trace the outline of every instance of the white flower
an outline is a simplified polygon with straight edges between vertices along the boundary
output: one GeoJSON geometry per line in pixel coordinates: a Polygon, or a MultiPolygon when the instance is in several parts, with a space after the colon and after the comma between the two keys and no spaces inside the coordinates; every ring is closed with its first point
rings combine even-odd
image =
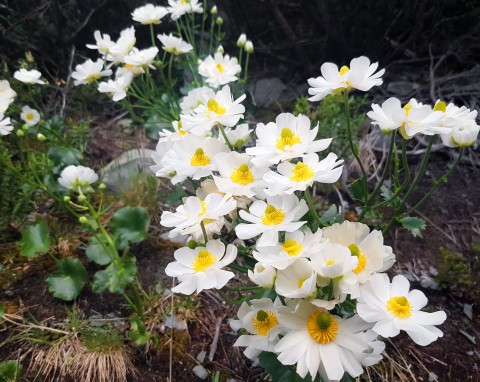
{"type": "Polygon", "coordinates": [[[78,188],[83,189],[98,180],[98,176],[92,168],[81,166],[70,165],[63,169],[58,180],[59,184],[64,187],[68,189],[78,190],[78,188]]]}
{"type": "Polygon", "coordinates": [[[264,187],[266,183],[261,178],[267,169],[261,169],[253,165],[250,161],[251,157],[246,154],[242,154],[235,152],[220,153],[215,156],[214,161],[221,176],[214,176],[213,178],[220,192],[227,193],[236,196],[245,196],[250,198],[256,195],[255,189],[260,189],[264,187]]]}
{"type": "Polygon", "coordinates": [[[198,73],[202,76],[206,78],[206,83],[215,88],[238,80],[237,74],[241,73],[241,68],[236,57],[229,58],[231,56],[216,52],[213,58],[211,55],[205,58],[200,64],[198,68],[198,73]]]}
{"type": "Polygon", "coordinates": [[[25,106],[22,108],[21,117],[20,115],[21,118],[27,125],[32,126],[36,125],[40,120],[40,116],[39,112],[35,109],[28,107],[30,106],[25,106]]]}
{"type": "Polygon", "coordinates": [[[254,48],[253,44],[251,40],[247,40],[244,47],[246,53],[250,54],[254,52],[254,48]]]}
{"type": "Polygon", "coordinates": [[[391,247],[383,245],[383,236],[381,232],[376,230],[370,231],[369,227],[362,223],[346,221],[342,223],[337,223],[322,229],[324,238],[335,244],[339,244],[349,249],[352,256],[358,257],[358,265],[353,270],[361,284],[371,279],[371,275],[376,272],[383,272],[391,266],[395,260],[391,247]]]}
{"type": "Polygon", "coordinates": [[[340,178],[343,168],[342,164],[343,160],[337,160],[337,155],[333,153],[329,153],[327,157],[320,161],[318,155],[314,153],[310,153],[294,164],[287,161],[280,163],[277,167],[278,173],[271,171],[265,174],[263,178],[268,185],[268,189],[264,190],[267,195],[274,195],[291,194],[297,191],[304,191],[315,182],[326,183],[334,183],[340,178]]]}
{"type": "Polygon", "coordinates": [[[161,224],[165,227],[173,227],[174,229],[169,232],[169,237],[173,238],[179,235],[188,235],[196,231],[200,230],[200,226],[201,222],[207,223],[210,221],[216,221],[221,217],[229,213],[236,208],[236,201],[229,196],[224,196],[214,193],[206,196],[204,201],[195,196],[188,197],[183,204],[177,207],[175,213],[168,211],[163,212],[161,219],[161,224]]]}
{"type": "Polygon", "coordinates": [[[42,75],[39,71],[34,69],[30,70],[29,70],[22,68],[14,72],[14,78],[21,82],[28,84],[45,84],[44,80],[39,80],[42,75]]]}
{"type": "Polygon", "coordinates": [[[233,127],[242,118],[246,108],[240,104],[246,97],[244,94],[234,101],[229,86],[226,85],[207,101],[207,104],[199,105],[194,111],[193,115],[181,115],[181,120],[185,130],[199,136],[206,136],[214,126],[218,124],[229,127],[233,127]]]}
{"type": "Polygon", "coordinates": [[[256,263],[253,272],[250,270],[248,270],[248,276],[252,282],[261,287],[267,289],[272,289],[275,282],[276,276],[276,272],[275,268],[271,267],[271,266],[260,263],[256,263]]]}
{"type": "Polygon", "coordinates": [[[180,104],[181,110],[181,114],[185,115],[189,114],[193,114],[196,108],[201,105],[207,105],[209,99],[214,98],[215,94],[214,90],[208,87],[204,86],[205,87],[196,88],[188,92],[188,93],[182,100],[180,104]]]}
{"type": "Polygon", "coordinates": [[[185,14],[190,13],[202,13],[203,11],[202,5],[199,2],[199,0],[168,0],[169,8],[168,6],[168,11],[171,15],[172,20],[176,20],[185,14]]]}
{"type": "Polygon", "coordinates": [[[324,245],[326,241],[322,239],[322,230],[318,230],[314,233],[307,229],[305,233],[301,231],[287,232],[283,243],[279,243],[274,246],[256,248],[252,253],[253,257],[258,261],[266,265],[282,270],[290,265],[300,258],[308,258],[313,253],[318,250],[324,245]]]}
{"type": "Polygon", "coordinates": [[[86,44],[87,48],[91,49],[95,49],[99,51],[99,53],[103,56],[108,55],[106,54],[110,53],[110,49],[115,45],[115,42],[111,40],[111,38],[108,34],[104,34],[102,35],[100,31],[98,31],[98,30],[94,32],[94,37],[97,43],[93,44],[86,44]]]}
{"type": "Polygon", "coordinates": [[[243,48],[245,46],[247,39],[246,34],[244,33],[242,33],[239,37],[237,41],[237,46],[241,48],[243,48]]]}
{"type": "Polygon", "coordinates": [[[177,56],[183,54],[188,53],[193,50],[192,45],[186,42],[181,38],[173,36],[170,32],[170,35],[162,34],[157,35],[157,37],[163,45],[163,49],[167,52],[177,56]]]}
{"type": "Polygon", "coordinates": [[[446,319],[446,314],[442,311],[431,313],[420,311],[429,303],[423,292],[416,290],[409,291],[410,287],[409,281],[403,275],[398,275],[393,278],[391,284],[387,274],[379,273],[373,276],[371,281],[360,288],[361,294],[358,299],[357,310],[360,317],[365,321],[375,323],[372,329],[380,335],[386,338],[398,335],[400,330],[404,330],[417,345],[426,346],[444,335],[435,325],[441,325],[446,319]]]}
{"type": "Polygon", "coordinates": [[[8,107],[14,100],[17,94],[11,87],[8,81],[6,80],[1,80],[0,83],[0,113],[4,113],[8,108],[8,107]]]}
{"type": "Polygon", "coordinates": [[[195,180],[212,175],[212,172],[218,169],[213,159],[217,153],[228,151],[227,147],[217,139],[213,138],[204,138],[189,134],[184,139],[174,142],[171,150],[168,151],[163,158],[164,167],[155,174],[158,176],[166,176],[173,174],[171,181],[174,185],[179,182],[183,182],[187,177],[191,177],[195,180]]]}
{"type": "Polygon", "coordinates": [[[380,77],[384,74],[385,70],[383,69],[375,73],[378,67],[378,63],[371,64],[369,59],[364,56],[352,59],[350,63],[350,67],[346,66],[342,66],[339,71],[337,65],[330,63],[324,63],[321,67],[322,76],[308,79],[308,83],[311,87],[307,92],[313,96],[308,99],[311,101],[319,101],[329,95],[335,93],[344,89],[348,90],[355,89],[363,91],[367,91],[374,86],[382,85],[383,81],[380,77]]]}
{"type": "Polygon", "coordinates": [[[349,322],[352,318],[344,320],[301,299],[295,311],[291,312],[288,307],[279,307],[279,324],[289,329],[288,333],[278,342],[274,349],[278,355],[278,360],[285,365],[296,365],[296,371],[303,379],[309,372],[314,381],[318,374],[326,381],[339,381],[346,372],[353,377],[359,376],[363,371],[362,366],[356,355],[363,354],[373,351],[366,338],[359,333],[351,333],[349,322]]]}
{"type": "MultiPolygon", "coordinates": [[[[225,133],[229,142],[231,143],[233,147],[238,148],[244,145],[249,141],[251,133],[254,130],[249,129],[249,125],[246,123],[240,124],[235,127],[235,129],[229,128],[225,128],[225,133]]],[[[219,138],[221,141],[225,141],[223,135],[220,135],[219,138]]]]}
{"type": "Polygon", "coordinates": [[[277,277],[275,281],[275,289],[276,293],[287,298],[301,298],[314,297],[316,294],[316,285],[317,275],[311,266],[311,262],[304,258],[301,258],[296,261],[284,269],[277,271],[277,277]]]}
{"type": "Polygon", "coordinates": [[[131,83],[133,76],[129,71],[117,77],[115,80],[110,79],[106,82],[100,82],[98,88],[99,92],[104,93],[111,93],[113,101],[117,102],[125,98],[127,94],[126,95],[127,90],[131,83]]]}
{"type": "Polygon", "coordinates": [[[239,213],[241,218],[249,223],[242,223],[236,226],[235,230],[238,237],[243,240],[252,238],[261,234],[256,246],[272,246],[278,244],[278,233],[282,231],[291,232],[298,230],[307,222],[298,220],[309,210],[303,198],[300,202],[296,195],[288,195],[284,196],[278,196],[268,197],[267,202],[263,201],[257,201],[253,202],[249,209],[249,213],[242,209],[239,213]]]}
{"type": "Polygon", "coordinates": [[[10,134],[13,129],[13,127],[11,124],[10,118],[4,118],[4,116],[1,112],[0,114],[0,135],[5,136],[9,134],[10,134]]]}
{"type": "Polygon", "coordinates": [[[133,48],[136,42],[135,31],[134,27],[132,26],[121,31],[120,36],[116,42],[109,48],[109,53],[107,56],[107,60],[115,62],[124,62],[125,56],[129,54],[129,53],[133,48]]]}
{"type": "Polygon", "coordinates": [[[239,346],[246,347],[244,354],[251,359],[256,359],[262,351],[273,352],[274,347],[278,340],[283,328],[278,323],[278,308],[283,305],[278,297],[273,301],[267,298],[257,299],[251,300],[251,305],[243,302],[237,313],[239,320],[230,320],[229,323],[233,330],[246,329],[249,334],[240,336],[233,346],[239,346]]]}
{"type": "Polygon", "coordinates": [[[72,78],[74,78],[74,86],[85,85],[93,82],[97,80],[102,77],[109,76],[113,73],[110,69],[103,70],[103,60],[99,59],[94,62],[90,59],[81,64],[76,65],[75,70],[72,74],[72,78]]]}
{"type": "Polygon", "coordinates": [[[443,118],[443,112],[433,110],[430,106],[419,103],[413,99],[409,101],[406,105],[402,107],[400,100],[393,97],[386,100],[381,107],[376,104],[372,104],[372,110],[366,114],[372,121],[372,125],[378,125],[383,132],[387,133],[393,130],[399,129],[400,134],[406,139],[410,139],[414,135],[419,133],[429,135],[440,133],[449,133],[451,129],[441,126],[441,122],[443,118]]]}
{"type": "MultiPolygon", "coordinates": [[[[452,102],[445,107],[444,119],[441,125],[451,129],[450,133],[440,134],[442,141],[447,147],[466,147],[475,144],[480,128],[476,123],[477,111],[468,109],[464,106],[460,107],[455,106],[452,102]]],[[[436,109],[439,102],[437,102],[436,109]]]]}
{"type": "Polygon", "coordinates": [[[164,129],[159,132],[160,137],[159,142],[172,142],[184,139],[190,133],[183,130],[181,121],[173,121],[172,123],[173,131],[168,129],[164,129]]]}
{"type": "Polygon", "coordinates": [[[230,244],[225,249],[225,245],[219,240],[211,240],[207,242],[205,247],[199,247],[192,249],[186,247],[176,250],[174,254],[176,261],[167,265],[165,271],[168,276],[174,277],[178,277],[180,284],[172,288],[172,292],[190,295],[194,292],[200,293],[202,290],[215,288],[220,289],[227,284],[228,281],[236,275],[232,272],[221,269],[235,260],[237,253],[237,249],[234,245],[230,244]]]}
{"type": "Polygon", "coordinates": [[[159,51],[157,47],[146,48],[148,49],[138,50],[132,50],[124,59],[125,64],[133,66],[137,66],[142,67],[149,66],[150,68],[154,68],[152,63],[159,51]]]}
{"type": "Polygon", "coordinates": [[[256,147],[251,147],[246,149],[246,153],[256,157],[251,161],[259,166],[269,166],[287,160],[324,150],[330,145],[332,139],[315,140],[318,132],[318,124],[315,128],[310,129],[311,123],[309,118],[303,115],[296,117],[292,114],[288,113],[283,113],[277,116],[276,120],[265,125],[263,123],[257,124],[256,131],[257,138],[256,147]]]}
{"type": "Polygon", "coordinates": [[[160,6],[156,6],[150,3],[143,6],[137,8],[132,12],[132,16],[133,20],[139,22],[144,25],[156,24],[160,24],[162,18],[168,14],[167,8],[160,6]]]}

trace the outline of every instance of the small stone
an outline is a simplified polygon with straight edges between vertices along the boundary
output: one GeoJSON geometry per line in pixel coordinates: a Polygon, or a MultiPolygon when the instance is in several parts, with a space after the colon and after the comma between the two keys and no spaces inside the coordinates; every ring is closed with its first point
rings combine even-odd
{"type": "Polygon", "coordinates": [[[187,324],[184,320],[180,320],[174,315],[172,316],[166,316],[165,321],[165,327],[179,330],[187,330],[187,324]]]}
{"type": "Polygon", "coordinates": [[[466,316],[471,320],[473,319],[473,305],[471,304],[463,304],[463,311],[466,316]]]}
{"type": "Polygon", "coordinates": [[[433,372],[429,372],[429,376],[428,381],[431,382],[435,382],[439,380],[437,375],[433,372]]]}
{"type": "Polygon", "coordinates": [[[204,362],[207,352],[203,350],[199,352],[196,358],[197,360],[198,361],[202,363],[204,362]]]}
{"type": "Polygon", "coordinates": [[[14,295],[13,291],[9,290],[7,290],[6,292],[5,290],[5,295],[8,297],[12,297],[14,295]]]}
{"type": "Polygon", "coordinates": [[[201,365],[196,365],[192,370],[195,375],[199,378],[203,380],[207,379],[209,374],[207,370],[201,365]]]}
{"type": "Polygon", "coordinates": [[[468,340],[475,345],[476,345],[476,338],[473,336],[464,331],[460,330],[458,331],[468,340]]]}

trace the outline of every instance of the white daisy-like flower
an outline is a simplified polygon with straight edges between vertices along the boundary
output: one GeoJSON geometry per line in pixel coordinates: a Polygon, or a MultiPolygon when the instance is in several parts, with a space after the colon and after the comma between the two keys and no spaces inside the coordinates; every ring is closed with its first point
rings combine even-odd
{"type": "Polygon", "coordinates": [[[221,176],[212,176],[220,192],[227,193],[236,196],[245,196],[250,198],[256,195],[255,189],[261,189],[266,186],[262,178],[267,169],[262,169],[255,166],[251,163],[251,157],[246,154],[242,154],[235,152],[230,152],[226,153],[220,153],[215,156],[214,161],[221,176]]]}
{"type": "Polygon", "coordinates": [[[183,130],[181,121],[173,121],[172,123],[173,131],[168,129],[164,129],[159,132],[160,137],[159,142],[167,141],[169,142],[173,142],[181,140],[185,138],[190,133],[183,130]]]}
{"type": "MultiPolygon", "coordinates": [[[[0,80],[0,101],[5,101],[4,103],[8,105],[13,102],[17,94],[11,87],[8,81],[6,80],[0,80]]],[[[3,113],[6,109],[4,111],[0,110],[3,113]]]]}
{"type": "MultiPolygon", "coordinates": [[[[246,123],[240,124],[235,127],[235,129],[231,128],[225,128],[225,133],[229,142],[231,143],[234,148],[239,148],[245,145],[250,140],[250,136],[253,130],[254,129],[249,129],[249,125],[246,123]]],[[[219,138],[220,140],[225,141],[223,135],[220,135],[219,138]]]]}
{"type": "Polygon", "coordinates": [[[91,49],[95,49],[98,50],[101,55],[104,56],[110,53],[110,49],[115,45],[115,42],[111,40],[111,39],[110,35],[106,34],[101,35],[103,34],[98,30],[94,32],[94,37],[97,43],[93,44],[86,44],[87,48],[91,49]]]}
{"type": "Polygon", "coordinates": [[[39,122],[41,118],[39,112],[35,109],[31,108],[28,106],[24,106],[22,109],[21,115],[20,116],[21,118],[27,125],[32,126],[36,125],[39,122]]]}
{"type": "Polygon", "coordinates": [[[246,98],[245,94],[234,100],[228,85],[226,85],[204,104],[198,106],[191,115],[181,115],[181,120],[185,130],[199,136],[204,136],[209,133],[214,126],[218,124],[229,127],[234,127],[243,116],[246,108],[240,103],[246,98]]]}
{"type": "Polygon", "coordinates": [[[296,195],[287,195],[285,196],[277,196],[267,197],[267,201],[256,200],[249,208],[249,212],[242,210],[239,213],[240,217],[248,223],[241,223],[236,226],[235,231],[238,238],[245,240],[261,235],[257,243],[257,247],[264,246],[272,246],[278,243],[278,233],[282,231],[289,232],[298,231],[307,221],[297,221],[308,211],[308,207],[303,199],[299,200],[296,195]]]}
{"type": "Polygon", "coordinates": [[[168,0],[169,7],[167,9],[171,16],[172,20],[177,20],[183,15],[189,13],[202,13],[203,9],[201,3],[197,0],[168,0]]]}
{"type": "Polygon", "coordinates": [[[115,80],[111,79],[106,82],[100,82],[99,84],[98,91],[102,93],[111,93],[113,101],[117,102],[125,98],[127,94],[127,90],[131,83],[133,78],[133,74],[129,72],[126,72],[114,79],[115,80]]]}
{"type": "Polygon", "coordinates": [[[211,55],[205,58],[200,64],[198,68],[198,73],[202,76],[206,78],[206,83],[215,88],[238,80],[237,75],[241,72],[241,68],[236,57],[229,58],[231,57],[218,52],[212,57],[211,55]]]}
{"type": "Polygon", "coordinates": [[[13,129],[13,126],[11,125],[11,121],[9,117],[5,118],[4,117],[4,116],[1,112],[0,114],[0,135],[5,136],[9,134],[10,134],[13,129]]]}
{"type": "Polygon", "coordinates": [[[410,290],[410,282],[402,275],[398,275],[393,278],[391,284],[388,275],[381,273],[374,274],[370,282],[361,286],[357,306],[357,312],[362,319],[375,324],[372,329],[385,338],[397,336],[402,329],[409,335],[416,344],[423,346],[428,345],[444,335],[435,325],[440,325],[447,319],[444,310],[431,313],[421,311],[426,305],[428,301],[424,293],[418,290],[410,290]]]}
{"type": "Polygon", "coordinates": [[[189,134],[184,139],[174,142],[171,150],[168,151],[163,158],[164,167],[155,173],[158,176],[167,176],[170,174],[174,174],[171,179],[173,184],[183,182],[188,176],[196,180],[212,175],[212,172],[217,170],[214,158],[219,152],[227,152],[228,150],[224,143],[215,138],[210,137],[204,138],[189,134]]]}
{"type": "Polygon", "coordinates": [[[215,94],[214,90],[209,87],[205,86],[204,87],[196,88],[188,92],[188,93],[182,100],[180,104],[181,112],[184,115],[193,114],[196,108],[201,105],[207,105],[209,99],[214,98],[215,94]]]}
{"type": "Polygon", "coordinates": [[[284,269],[277,271],[277,277],[275,281],[275,290],[277,294],[289,298],[313,298],[316,294],[316,286],[317,275],[311,265],[310,261],[304,258],[301,258],[296,261],[284,269]]]}
{"type": "Polygon", "coordinates": [[[382,85],[383,81],[380,77],[384,74],[385,70],[383,69],[375,73],[378,67],[378,63],[371,64],[369,59],[364,56],[352,59],[349,66],[342,66],[339,71],[337,65],[330,63],[325,63],[320,67],[322,76],[308,79],[308,83],[311,87],[307,92],[313,96],[308,99],[311,101],[319,101],[329,95],[343,90],[344,89],[348,90],[355,89],[363,91],[368,91],[374,86],[382,85]]]}
{"type": "Polygon", "coordinates": [[[352,256],[357,257],[358,261],[357,267],[352,269],[361,284],[371,279],[372,274],[378,272],[383,272],[392,266],[395,260],[395,256],[392,252],[392,248],[383,244],[383,236],[381,232],[377,230],[370,231],[369,227],[363,223],[355,222],[345,221],[342,223],[337,223],[322,229],[324,238],[329,240],[332,243],[341,245],[349,249],[352,256]]]}
{"type": "Polygon", "coordinates": [[[14,78],[21,82],[25,83],[26,84],[45,84],[45,81],[44,81],[40,79],[42,75],[39,71],[34,69],[30,70],[24,69],[26,68],[22,68],[14,72],[14,78]]]}
{"type": "Polygon", "coordinates": [[[334,183],[340,178],[343,168],[342,164],[343,160],[337,160],[337,155],[333,153],[329,153],[325,159],[319,160],[318,154],[310,153],[294,164],[288,161],[280,163],[277,167],[278,172],[270,171],[265,174],[263,178],[267,184],[268,188],[264,190],[267,195],[273,195],[292,194],[296,191],[304,191],[315,182],[326,183],[334,183]]]}
{"type": "Polygon", "coordinates": [[[372,104],[372,111],[368,112],[367,116],[372,120],[371,124],[379,126],[382,131],[386,133],[398,129],[400,133],[405,139],[409,139],[416,134],[422,134],[431,135],[441,133],[448,133],[452,130],[441,125],[444,115],[442,111],[435,111],[430,106],[419,103],[413,99],[408,103],[402,107],[400,100],[391,96],[380,106],[376,104],[372,104]]]}
{"type": "Polygon", "coordinates": [[[166,16],[168,12],[166,8],[161,6],[156,6],[150,3],[143,6],[137,8],[132,12],[132,16],[133,20],[139,22],[144,25],[159,24],[161,23],[161,19],[166,16]]]}
{"type": "Polygon", "coordinates": [[[326,381],[339,381],[343,376],[345,372],[356,378],[363,372],[362,364],[357,358],[356,354],[367,354],[373,350],[362,333],[353,333],[350,328],[349,322],[353,317],[345,320],[311,304],[304,300],[300,300],[297,307],[292,313],[288,307],[279,307],[279,324],[290,330],[277,344],[274,349],[278,356],[278,360],[285,365],[296,365],[296,372],[303,378],[309,373],[314,381],[318,374],[326,381]]]}
{"type": "Polygon", "coordinates": [[[195,290],[198,294],[203,290],[215,288],[220,289],[226,285],[235,275],[233,272],[221,269],[235,260],[237,253],[237,249],[234,245],[230,244],[226,247],[220,240],[209,240],[204,247],[199,247],[191,249],[187,247],[181,248],[175,251],[174,256],[176,261],[167,265],[165,271],[168,276],[177,277],[180,283],[172,289],[173,292],[187,295],[191,295],[195,290]]]}
{"type": "Polygon", "coordinates": [[[188,197],[183,204],[177,207],[175,212],[166,211],[162,213],[161,220],[161,225],[165,227],[174,227],[169,233],[169,237],[173,238],[179,235],[188,235],[195,231],[199,231],[201,222],[215,221],[221,217],[228,214],[236,208],[236,201],[228,195],[222,195],[214,193],[206,196],[205,201],[195,196],[188,197]]]}
{"type": "Polygon", "coordinates": [[[72,74],[72,78],[74,78],[74,86],[89,84],[103,77],[112,75],[112,70],[109,69],[103,70],[104,63],[103,60],[99,59],[95,62],[88,58],[84,63],[76,65],[75,70],[72,74]]]}
{"type": "Polygon", "coordinates": [[[313,153],[325,150],[331,144],[332,138],[315,140],[318,132],[318,125],[312,129],[310,119],[306,116],[300,114],[296,117],[290,113],[283,113],[277,116],[275,122],[271,122],[266,125],[262,123],[258,124],[255,131],[258,138],[256,141],[256,146],[247,148],[246,153],[255,157],[252,161],[259,166],[267,166],[295,158],[304,156],[309,153],[313,153]]]}
{"type": "MultiPolygon", "coordinates": [[[[476,123],[477,111],[468,109],[465,106],[459,107],[451,103],[445,106],[444,117],[442,124],[442,126],[452,129],[449,133],[444,134],[440,134],[443,143],[448,147],[467,147],[476,143],[478,134],[480,130],[480,128],[476,123]]],[[[445,104],[438,101],[434,108],[438,109],[438,104],[445,104]]]]}
{"type": "Polygon", "coordinates": [[[63,169],[58,180],[59,184],[67,189],[78,190],[79,188],[83,189],[87,187],[98,180],[98,176],[93,169],[83,166],[70,165],[63,169]]]}
{"type": "Polygon", "coordinates": [[[134,27],[132,26],[121,31],[120,36],[117,40],[109,49],[109,53],[107,56],[107,60],[114,62],[120,63],[124,63],[124,59],[127,54],[133,49],[136,42],[135,31],[134,27]]]}
{"type": "Polygon", "coordinates": [[[155,68],[152,63],[159,51],[157,47],[152,47],[147,49],[139,50],[132,50],[124,59],[125,64],[135,66],[143,67],[147,66],[153,69],[155,68]]]}
{"type": "Polygon", "coordinates": [[[181,38],[173,36],[171,33],[169,35],[163,34],[156,35],[162,44],[163,49],[167,52],[177,56],[183,54],[189,53],[193,50],[193,46],[185,41],[181,38]]]}
{"type": "Polygon", "coordinates": [[[239,320],[229,320],[229,323],[233,330],[244,329],[248,331],[249,335],[241,335],[234,344],[233,346],[237,346],[246,347],[244,353],[249,359],[255,360],[262,351],[273,352],[274,347],[283,331],[283,329],[278,322],[278,308],[283,305],[278,297],[273,301],[267,298],[257,299],[251,300],[251,305],[244,302],[240,307],[237,313],[239,320]]]}
{"type": "Polygon", "coordinates": [[[280,270],[284,269],[296,261],[301,258],[309,258],[311,254],[315,252],[325,244],[326,240],[322,239],[322,230],[318,230],[314,233],[307,229],[305,233],[301,231],[287,232],[284,241],[273,246],[256,248],[252,253],[253,257],[258,261],[266,265],[268,265],[280,270]]]}
{"type": "Polygon", "coordinates": [[[277,276],[276,269],[271,266],[263,264],[259,262],[255,264],[253,271],[248,270],[248,276],[253,283],[265,289],[269,289],[273,288],[277,276]]]}

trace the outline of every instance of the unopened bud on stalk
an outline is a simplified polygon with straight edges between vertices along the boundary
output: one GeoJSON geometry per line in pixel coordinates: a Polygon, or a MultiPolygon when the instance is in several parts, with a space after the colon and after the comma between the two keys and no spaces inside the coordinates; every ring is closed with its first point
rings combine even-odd
{"type": "Polygon", "coordinates": [[[40,141],[45,141],[47,139],[43,134],[39,133],[37,135],[37,139],[40,141]]]}
{"type": "Polygon", "coordinates": [[[87,186],[86,192],[89,193],[94,193],[94,191],[93,187],[89,186],[88,188],[87,186]]]}
{"type": "Polygon", "coordinates": [[[222,45],[219,45],[219,46],[216,51],[218,53],[224,54],[224,49],[222,45]]]}
{"type": "Polygon", "coordinates": [[[254,52],[254,48],[253,44],[251,40],[247,40],[249,41],[246,41],[244,49],[246,50],[244,51],[250,54],[254,52]]]}
{"type": "Polygon", "coordinates": [[[247,39],[246,34],[244,33],[242,33],[239,37],[237,41],[237,46],[241,48],[245,46],[247,39]]]}
{"type": "Polygon", "coordinates": [[[219,16],[218,18],[217,16],[216,23],[219,27],[220,26],[222,25],[224,21],[222,17],[219,16]]]}
{"type": "Polygon", "coordinates": [[[66,203],[70,202],[71,199],[70,196],[64,196],[63,201],[66,203]]]}
{"type": "Polygon", "coordinates": [[[24,131],[22,130],[18,130],[17,129],[16,134],[18,137],[23,137],[24,135],[24,131]]]}
{"type": "Polygon", "coordinates": [[[79,222],[82,224],[86,224],[88,221],[86,217],[85,216],[81,216],[79,219],[79,222]]]}
{"type": "Polygon", "coordinates": [[[29,125],[25,123],[22,127],[23,132],[24,131],[28,131],[30,128],[30,126],[29,125]]]}
{"type": "Polygon", "coordinates": [[[211,8],[210,12],[213,16],[214,15],[218,14],[218,9],[216,5],[215,5],[211,8]]]}
{"type": "Polygon", "coordinates": [[[107,186],[103,183],[101,183],[98,187],[100,191],[102,191],[106,190],[107,186]]]}
{"type": "Polygon", "coordinates": [[[79,195],[78,200],[78,201],[83,203],[83,202],[87,200],[87,197],[86,196],[82,194],[83,195],[79,195]]]}

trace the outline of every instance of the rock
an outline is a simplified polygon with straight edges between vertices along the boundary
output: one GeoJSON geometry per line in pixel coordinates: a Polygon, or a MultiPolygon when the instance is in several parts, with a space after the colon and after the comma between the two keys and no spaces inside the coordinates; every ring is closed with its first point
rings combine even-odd
{"type": "Polygon", "coordinates": [[[463,304],[463,312],[471,321],[473,318],[473,305],[471,304],[463,304]]]}
{"type": "Polygon", "coordinates": [[[203,363],[205,359],[207,352],[203,350],[199,352],[196,358],[199,362],[203,363]]]}
{"type": "Polygon", "coordinates": [[[195,375],[199,378],[203,380],[207,379],[209,374],[207,370],[201,365],[196,365],[192,370],[195,375]]]}
{"type": "Polygon", "coordinates": [[[287,87],[279,78],[276,77],[272,78],[268,78],[262,79],[248,87],[252,97],[254,105],[258,107],[268,108],[280,98],[287,87]]]}
{"type": "Polygon", "coordinates": [[[180,330],[187,330],[187,324],[184,320],[180,320],[174,315],[172,316],[166,316],[164,322],[166,327],[169,328],[180,330]]]}

